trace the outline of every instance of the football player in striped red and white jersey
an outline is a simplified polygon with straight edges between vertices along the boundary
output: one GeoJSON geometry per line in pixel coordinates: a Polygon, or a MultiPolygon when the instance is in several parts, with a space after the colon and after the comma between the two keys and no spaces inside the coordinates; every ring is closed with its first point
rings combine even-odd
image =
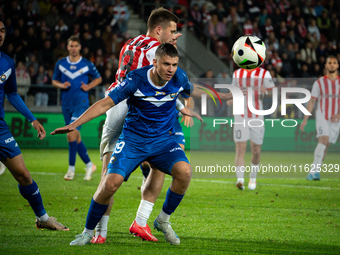
{"type": "MultiPolygon", "coordinates": [[[[328,73],[314,82],[311,93],[312,97],[307,106],[307,111],[312,112],[315,104],[317,101],[317,106],[315,114],[316,120],[316,128],[318,143],[314,152],[314,161],[310,168],[311,170],[307,176],[307,180],[320,180],[320,168],[325,156],[330,143],[335,143],[338,137],[340,128],[340,78],[337,71],[339,66],[336,56],[327,56],[325,67],[328,73]]],[[[309,116],[305,115],[300,127],[303,132],[306,125],[309,116]]]]}
{"type": "Polygon", "coordinates": [[[236,154],[235,161],[237,179],[236,186],[243,191],[244,187],[245,153],[246,153],[247,141],[250,140],[251,150],[252,154],[251,161],[251,171],[249,177],[250,178],[248,188],[252,190],[256,189],[256,176],[259,169],[261,147],[263,142],[264,132],[264,125],[258,127],[258,124],[255,124],[256,120],[260,120],[263,124],[263,116],[254,114],[249,110],[248,103],[248,97],[252,96],[253,107],[258,110],[263,110],[263,105],[262,100],[264,95],[268,94],[267,90],[271,90],[275,85],[269,72],[269,71],[259,67],[252,70],[239,69],[234,71],[232,84],[238,87],[243,91],[245,99],[244,102],[245,115],[234,115],[234,137],[236,154]],[[254,92],[249,95],[247,91],[250,86],[254,92]],[[251,119],[251,122],[255,121],[253,125],[257,127],[253,127],[248,124],[251,119]]]}

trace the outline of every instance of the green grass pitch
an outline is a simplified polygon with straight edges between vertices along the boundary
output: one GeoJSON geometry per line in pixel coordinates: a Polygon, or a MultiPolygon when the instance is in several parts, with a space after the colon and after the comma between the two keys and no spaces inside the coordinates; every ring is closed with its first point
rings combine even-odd
{"type": "MultiPolygon", "coordinates": [[[[95,172],[92,180],[88,182],[83,181],[84,173],[84,164],[77,158],[75,180],[66,182],[63,177],[67,169],[68,150],[45,150],[23,149],[23,155],[28,169],[39,186],[47,213],[69,227],[71,231],[61,232],[36,229],[34,223],[35,217],[31,209],[19,193],[16,182],[7,170],[0,178],[0,254],[172,254],[340,254],[340,180],[333,178],[325,178],[318,182],[305,180],[305,175],[300,178],[258,178],[258,188],[253,191],[238,191],[235,186],[236,178],[194,178],[183,201],[171,218],[173,227],[181,240],[180,246],[172,246],[164,241],[163,235],[152,228],[153,221],[161,210],[166,191],[171,181],[170,177],[166,178],[165,185],[148,222],[154,235],[158,238],[159,242],[144,242],[139,238],[130,235],[128,229],[134,219],[140,200],[141,173],[138,169],[130,178],[128,182],[123,184],[116,194],[114,207],[110,218],[107,242],[103,245],[88,245],[84,247],[74,247],[69,245],[76,235],[82,232],[91,198],[95,191],[100,179],[100,169],[95,172]]],[[[297,164],[311,163],[313,153],[283,153],[263,152],[262,163],[271,162],[286,162],[293,159],[297,164]]],[[[339,153],[329,153],[324,163],[339,163],[339,153]]],[[[98,150],[90,150],[89,154],[94,163],[101,169],[98,150]]],[[[233,164],[234,152],[223,155],[226,161],[233,164]]],[[[204,155],[209,158],[222,156],[214,153],[214,155],[204,155]]],[[[248,152],[246,162],[249,162],[250,156],[248,152]]]]}

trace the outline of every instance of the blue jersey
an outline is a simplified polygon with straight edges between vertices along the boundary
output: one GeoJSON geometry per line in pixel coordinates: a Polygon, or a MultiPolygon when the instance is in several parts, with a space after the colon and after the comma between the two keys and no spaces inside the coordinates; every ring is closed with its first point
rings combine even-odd
{"type": "Polygon", "coordinates": [[[82,86],[82,82],[88,85],[89,77],[90,76],[94,79],[101,77],[93,63],[84,58],[80,57],[79,61],[75,62],[70,61],[69,57],[65,57],[67,58],[60,59],[56,64],[54,72],[53,79],[63,83],[67,81],[72,85],[67,89],[61,89],[62,108],[73,108],[78,106],[82,104],[89,106],[88,92],[83,91],[80,87],[82,86]]]}
{"type": "Polygon", "coordinates": [[[123,134],[127,132],[132,132],[145,137],[155,137],[167,134],[174,134],[174,123],[176,119],[176,99],[181,92],[188,94],[189,95],[193,85],[190,83],[186,74],[179,66],[174,76],[163,87],[155,86],[151,80],[150,73],[154,67],[152,65],[131,71],[126,77],[126,79],[115,88],[109,95],[116,105],[127,97],[128,111],[123,128],[123,134]]]}
{"type": "Polygon", "coordinates": [[[22,114],[31,122],[36,119],[29,110],[26,106],[21,98],[17,93],[17,87],[15,69],[15,65],[13,59],[8,56],[0,51],[0,129],[4,128],[8,129],[8,128],[4,120],[5,113],[3,108],[4,102],[4,96],[6,96],[10,103],[22,114]]]}

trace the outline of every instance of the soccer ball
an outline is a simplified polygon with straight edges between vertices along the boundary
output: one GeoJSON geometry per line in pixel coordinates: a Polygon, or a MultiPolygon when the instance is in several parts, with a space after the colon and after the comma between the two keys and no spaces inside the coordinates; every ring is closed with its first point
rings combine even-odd
{"type": "Polygon", "coordinates": [[[258,67],[262,64],[265,59],[266,55],[266,48],[264,42],[259,38],[255,36],[241,36],[234,44],[232,50],[232,57],[235,63],[240,67],[249,70],[254,69],[258,67]]]}

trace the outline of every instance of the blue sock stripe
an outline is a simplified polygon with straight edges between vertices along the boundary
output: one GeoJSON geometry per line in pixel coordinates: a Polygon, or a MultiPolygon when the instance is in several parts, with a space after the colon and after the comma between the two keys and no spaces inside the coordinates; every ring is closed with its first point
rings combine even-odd
{"type": "Polygon", "coordinates": [[[108,203],[107,205],[103,205],[96,202],[92,198],[88,213],[85,227],[90,230],[93,230],[104,214],[107,208],[108,208],[108,203]]]}
{"type": "Polygon", "coordinates": [[[78,153],[80,157],[83,161],[86,164],[90,162],[90,158],[89,158],[87,150],[82,140],[78,145],[78,153]]]}
{"type": "Polygon", "coordinates": [[[34,212],[36,216],[40,217],[47,213],[46,212],[44,208],[40,192],[38,187],[35,181],[33,179],[33,183],[29,185],[25,186],[22,186],[18,185],[19,190],[21,195],[28,201],[34,212]]]}
{"type": "Polygon", "coordinates": [[[71,166],[75,166],[76,159],[77,149],[78,146],[77,141],[72,141],[74,142],[69,142],[69,165],[71,166]]]}
{"type": "Polygon", "coordinates": [[[184,196],[184,194],[182,195],[175,193],[174,192],[170,190],[170,187],[167,192],[165,201],[163,205],[163,210],[166,214],[170,215],[173,213],[180,203],[184,196]]]}

